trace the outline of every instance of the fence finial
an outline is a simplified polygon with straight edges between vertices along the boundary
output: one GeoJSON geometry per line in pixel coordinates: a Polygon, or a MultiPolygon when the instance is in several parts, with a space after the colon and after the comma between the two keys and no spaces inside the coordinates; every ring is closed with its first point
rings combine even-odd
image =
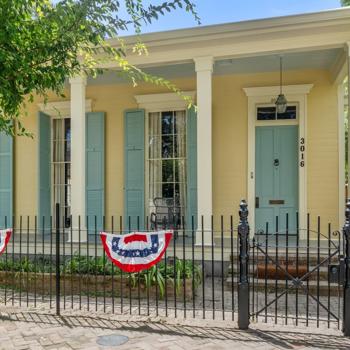
{"type": "MultiPolygon", "coordinates": [[[[247,221],[248,216],[249,212],[248,213],[248,208],[247,204],[245,200],[241,200],[240,205],[239,215],[240,219],[240,223],[246,223],[247,221]]],[[[350,216],[350,211],[349,214],[350,216]]],[[[350,205],[350,202],[349,203],[350,205]]]]}
{"type": "Polygon", "coordinates": [[[345,219],[345,226],[350,226],[350,198],[348,198],[346,202],[345,219]]]}

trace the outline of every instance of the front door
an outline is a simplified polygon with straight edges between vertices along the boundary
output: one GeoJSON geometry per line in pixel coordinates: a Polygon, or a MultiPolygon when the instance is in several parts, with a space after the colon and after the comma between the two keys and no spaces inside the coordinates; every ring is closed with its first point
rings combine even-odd
{"type": "Polygon", "coordinates": [[[275,233],[278,225],[278,232],[285,233],[288,225],[289,234],[296,233],[296,215],[298,208],[298,126],[262,126],[256,127],[256,170],[255,191],[256,199],[255,220],[256,232],[261,231],[265,232],[268,222],[269,233],[275,233]]]}

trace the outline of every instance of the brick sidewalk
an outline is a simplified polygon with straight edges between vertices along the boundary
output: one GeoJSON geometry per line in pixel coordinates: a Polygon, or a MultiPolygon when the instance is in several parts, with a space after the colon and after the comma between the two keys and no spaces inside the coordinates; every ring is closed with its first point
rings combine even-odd
{"type": "Polygon", "coordinates": [[[253,324],[250,330],[245,332],[237,330],[234,323],[221,321],[181,320],[140,317],[125,315],[100,315],[89,312],[65,311],[61,317],[57,317],[44,308],[38,309],[29,309],[5,306],[0,306],[0,349],[6,350],[73,349],[82,349],[86,350],[99,349],[165,350],[196,349],[204,350],[239,349],[350,349],[350,339],[343,337],[340,331],[325,329],[288,327],[276,326],[272,324],[253,324]],[[129,342],[117,347],[105,347],[97,345],[96,341],[98,336],[113,334],[123,335],[129,337],[129,342]]]}

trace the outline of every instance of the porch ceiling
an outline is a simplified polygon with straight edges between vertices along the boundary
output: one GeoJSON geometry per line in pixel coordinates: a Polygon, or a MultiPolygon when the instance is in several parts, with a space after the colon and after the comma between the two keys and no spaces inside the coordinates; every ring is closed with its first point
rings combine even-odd
{"type": "MultiPolygon", "coordinates": [[[[320,50],[313,51],[288,53],[283,55],[284,60],[283,65],[285,70],[318,69],[326,69],[330,71],[336,69],[336,65],[340,61],[344,51],[343,49],[336,48],[332,49],[320,50]]],[[[220,60],[215,61],[213,75],[238,74],[243,74],[269,72],[279,71],[279,56],[275,54],[269,55],[240,58],[220,60]]],[[[144,68],[145,71],[151,74],[161,76],[170,79],[185,77],[190,77],[195,75],[194,63],[185,63],[183,64],[176,64],[144,68]]],[[[111,70],[94,79],[88,78],[88,85],[118,84],[127,82],[124,79],[117,75],[115,70],[111,70]]]]}

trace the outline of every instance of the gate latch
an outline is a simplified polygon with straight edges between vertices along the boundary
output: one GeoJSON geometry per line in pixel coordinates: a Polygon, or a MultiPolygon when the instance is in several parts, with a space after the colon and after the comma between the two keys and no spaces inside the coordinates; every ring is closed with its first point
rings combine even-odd
{"type": "Polygon", "coordinates": [[[328,271],[329,275],[330,283],[338,283],[341,285],[345,284],[344,283],[345,277],[345,260],[343,256],[341,256],[339,260],[339,264],[329,264],[328,267],[328,271]]]}

